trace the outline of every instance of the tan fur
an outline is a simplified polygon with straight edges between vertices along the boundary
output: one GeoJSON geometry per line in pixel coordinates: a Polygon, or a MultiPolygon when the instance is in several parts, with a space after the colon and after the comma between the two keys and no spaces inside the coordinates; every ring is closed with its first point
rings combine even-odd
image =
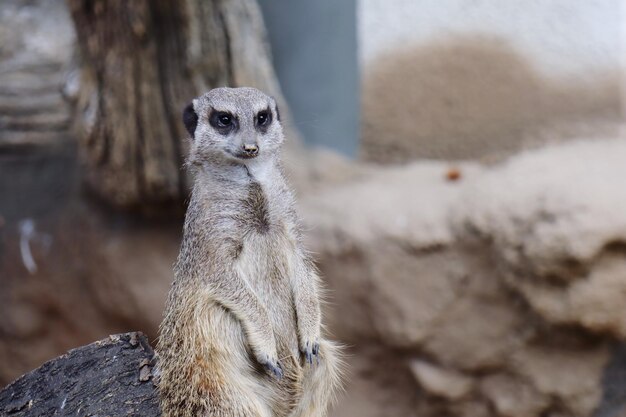
{"type": "Polygon", "coordinates": [[[339,386],[341,365],[339,346],[322,338],[319,278],[306,251],[302,247],[300,229],[294,209],[294,200],[282,174],[278,157],[283,136],[274,100],[257,90],[249,88],[231,89],[218,88],[193,101],[197,124],[188,128],[193,136],[189,162],[195,169],[196,179],[185,222],[184,235],[158,343],[161,409],[165,417],[209,416],[214,417],[320,417],[325,415],[329,404],[339,386]],[[217,131],[208,119],[214,111],[228,112],[237,117],[237,129],[217,131]],[[238,158],[240,150],[252,141],[260,149],[255,158],[238,158]],[[272,122],[261,128],[254,121],[262,109],[271,109],[272,122]]]}

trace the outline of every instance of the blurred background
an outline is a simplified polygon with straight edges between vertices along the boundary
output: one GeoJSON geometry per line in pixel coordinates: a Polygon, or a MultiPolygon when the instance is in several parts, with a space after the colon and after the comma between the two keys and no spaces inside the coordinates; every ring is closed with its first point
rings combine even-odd
{"type": "Polygon", "coordinates": [[[349,378],[332,416],[598,417],[626,415],[626,151],[623,100],[626,14],[621,0],[532,0],[524,2],[485,0],[323,0],[312,2],[282,0],[109,0],[1,0],[0,5],[0,387],[66,350],[118,333],[140,329],[155,341],[178,250],[190,178],[182,167],[188,144],[180,113],[186,103],[203,92],[217,86],[255,86],[278,98],[290,138],[283,156],[307,231],[307,245],[314,253],[329,293],[325,316],[331,335],[349,346],[349,378]]]}

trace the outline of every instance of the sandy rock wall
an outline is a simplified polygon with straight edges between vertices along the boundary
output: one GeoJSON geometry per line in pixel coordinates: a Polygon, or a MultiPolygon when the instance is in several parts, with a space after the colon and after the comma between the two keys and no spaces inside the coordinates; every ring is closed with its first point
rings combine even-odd
{"type": "Polygon", "coordinates": [[[507,40],[494,36],[469,34],[448,37],[387,52],[363,69],[362,92],[362,140],[361,155],[366,160],[386,164],[411,161],[418,158],[490,160],[512,155],[523,149],[590,135],[613,134],[621,115],[620,81],[622,75],[617,71],[608,71],[604,74],[574,79],[551,77],[507,40]]]}
{"type": "MultiPolygon", "coordinates": [[[[327,315],[334,331],[356,347],[354,358],[356,372],[380,390],[393,390],[387,405],[398,404],[398,396],[403,397],[407,415],[510,416],[600,416],[620,409],[621,403],[606,393],[619,390],[619,380],[608,378],[615,360],[614,346],[624,338],[626,294],[626,198],[619,180],[625,176],[626,140],[600,140],[565,145],[524,153],[490,169],[466,163],[452,167],[443,163],[417,163],[401,168],[382,170],[357,183],[336,186],[300,202],[308,226],[311,249],[318,254],[321,269],[334,296],[327,315]],[[388,352],[364,370],[359,365],[365,345],[388,352]],[[413,375],[399,387],[385,382],[385,369],[392,369],[393,375],[413,375]]],[[[383,415],[386,405],[367,406],[365,416],[383,415]]],[[[356,397],[363,388],[352,382],[346,395],[356,397]]],[[[347,415],[354,410],[339,410],[347,415]]]]}

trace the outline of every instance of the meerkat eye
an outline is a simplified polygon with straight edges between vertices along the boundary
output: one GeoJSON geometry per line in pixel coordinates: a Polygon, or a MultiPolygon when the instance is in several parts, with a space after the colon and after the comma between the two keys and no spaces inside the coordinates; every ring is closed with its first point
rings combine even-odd
{"type": "Polygon", "coordinates": [[[231,114],[227,112],[213,110],[209,116],[209,121],[210,125],[223,134],[227,134],[233,130],[237,128],[237,122],[236,117],[231,114]]]}
{"type": "Polygon", "coordinates": [[[229,114],[223,113],[221,114],[219,114],[217,120],[220,125],[224,127],[230,126],[232,122],[232,118],[229,114]]]}
{"type": "Polygon", "coordinates": [[[270,111],[267,109],[259,112],[256,117],[256,123],[257,127],[264,128],[265,128],[270,124],[272,120],[272,116],[270,111]]]}
{"type": "Polygon", "coordinates": [[[261,125],[265,125],[268,121],[268,116],[266,112],[260,112],[257,117],[258,124],[261,125]]]}

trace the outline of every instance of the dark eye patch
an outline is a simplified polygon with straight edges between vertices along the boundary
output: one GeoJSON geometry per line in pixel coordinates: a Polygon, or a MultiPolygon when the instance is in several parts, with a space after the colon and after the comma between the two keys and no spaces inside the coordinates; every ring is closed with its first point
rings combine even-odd
{"type": "Polygon", "coordinates": [[[236,116],[229,112],[212,109],[209,115],[209,124],[221,134],[225,135],[230,133],[238,128],[238,120],[236,116]]]}
{"type": "Polygon", "coordinates": [[[257,113],[255,117],[255,125],[256,129],[264,133],[268,128],[272,121],[272,113],[269,107],[257,113]]]}

